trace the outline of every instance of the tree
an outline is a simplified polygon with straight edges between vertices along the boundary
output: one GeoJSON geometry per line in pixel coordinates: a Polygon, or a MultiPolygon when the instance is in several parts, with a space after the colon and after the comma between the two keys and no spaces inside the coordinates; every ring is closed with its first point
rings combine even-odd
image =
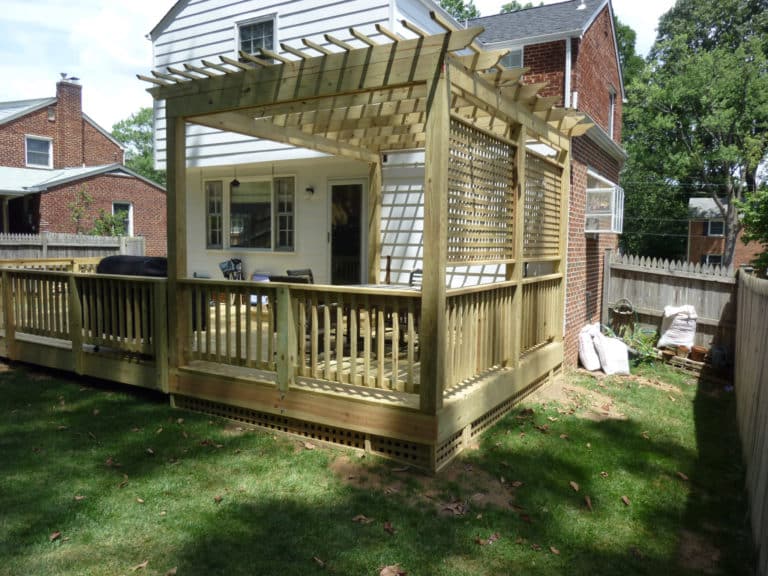
{"type": "Polygon", "coordinates": [[[153,139],[152,108],[144,107],[126,119],[120,121],[113,125],[112,132],[113,137],[127,147],[125,165],[132,170],[148,179],[165,187],[166,179],[165,171],[154,170],[153,153],[154,155],[153,139]]]}
{"type": "Polygon", "coordinates": [[[460,22],[480,17],[480,13],[474,4],[473,0],[468,0],[465,2],[462,0],[439,0],[439,5],[460,22]]]}
{"type": "Polygon", "coordinates": [[[107,213],[104,209],[100,209],[99,215],[95,220],[90,234],[100,236],[112,236],[117,237],[126,235],[126,221],[129,214],[125,211],[119,211],[113,214],[107,213]]]}
{"type": "Polygon", "coordinates": [[[618,52],[624,85],[628,86],[634,78],[638,76],[644,67],[644,61],[642,57],[637,54],[635,50],[636,42],[636,32],[629,26],[621,22],[618,17],[614,17],[614,26],[616,33],[618,52]]]}
{"type": "Polygon", "coordinates": [[[93,198],[89,193],[86,186],[84,185],[75,192],[75,199],[66,205],[70,213],[70,217],[75,226],[75,231],[77,235],[83,233],[82,224],[83,219],[87,212],[93,202],[93,198]]]}
{"type": "MultiPolygon", "coordinates": [[[[740,201],[756,190],[757,167],[768,151],[768,18],[763,7],[764,0],[678,0],[674,8],[660,19],[658,35],[645,69],[631,85],[625,119],[625,143],[631,157],[629,174],[624,178],[629,207],[640,204],[639,196],[647,193],[641,177],[650,174],[655,197],[670,202],[674,196],[684,207],[691,195],[711,197],[721,212],[725,225],[724,265],[731,265],[737,236],[741,228],[737,207],[740,201]]],[[[639,233],[655,234],[659,226],[653,224],[639,233]]],[[[687,228],[685,222],[677,222],[677,229],[684,235],[687,228]]],[[[627,221],[632,222],[637,215],[627,212],[627,221]]]]}
{"type": "MultiPolygon", "coordinates": [[[[741,216],[741,222],[744,229],[744,233],[742,239],[744,243],[755,241],[761,243],[764,249],[768,249],[768,186],[764,182],[754,193],[749,195],[746,199],[738,204],[738,206],[741,216]]],[[[755,267],[759,269],[765,274],[768,266],[768,252],[763,252],[752,262],[755,267]]]]}
{"type": "MultiPolygon", "coordinates": [[[[515,0],[502,5],[500,13],[510,13],[515,12],[526,9],[533,8],[534,6],[533,2],[528,2],[523,5],[519,2],[515,0]]],[[[539,6],[543,6],[543,2],[539,2],[539,6]]]]}

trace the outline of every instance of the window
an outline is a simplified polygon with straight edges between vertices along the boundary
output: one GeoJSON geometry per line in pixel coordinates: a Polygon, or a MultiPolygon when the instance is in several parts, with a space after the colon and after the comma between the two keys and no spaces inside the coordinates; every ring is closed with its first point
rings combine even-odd
{"type": "Polygon", "coordinates": [[[598,175],[588,170],[585,233],[613,233],[620,234],[623,229],[624,192],[621,187],[598,175]]]}
{"type": "Polygon", "coordinates": [[[509,53],[504,56],[500,61],[501,65],[507,68],[519,68],[523,66],[523,48],[518,48],[516,49],[511,49],[509,53]]]}
{"type": "Polygon", "coordinates": [[[52,141],[48,138],[28,136],[25,138],[26,156],[26,166],[37,167],[52,168],[52,141]]]}
{"type": "Polygon", "coordinates": [[[608,122],[608,134],[612,140],[614,138],[614,128],[616,108],[616,93],[612,88],[609,93],[609,99],[608,122]]]}
{"type": "Polygon", "coordinates": [[[292,176],[269,179],[244,179],[235,186],[230,185],[227,200],[223,195],[223,183],[219,181],[205,181],[207,248],[211,249],[232,247],[279,251],[293,251],[295,239],[295,180],[292,176]],[[224,245],[224,227],[228,227],[227,245],[224,245]]]}
{"type": "Polygon", "coordinates": [[[710,220],[704,222],[704,234],[707,236],[724,236],[724,220],[710,220]]]}
{"type": "Polygon", "coordinates": [[[113,202],[112,207],[112,213],[115,218],[120,220],[122,224],[122,228],[125,236],[133,236],[133,207],[131,203],[125,202],[113,202]]]}
{"type": "Polygon", "coordinates": [[[209,249],[219,249],[223,248],[223,223],[222,216],[223,194],[223,185],[221,181],[205,182],[206,205],[207,209],[206,232],[206,247],[209,249]]]}
{"type": "Polygon", "coordinates": [[[274,19],[270,18],[257,21],[244,23],[238,25],[238,49],[249,54],[258,55],[260,48],[274,50],[274,19]]]}
{"type": "Polygon", "coordinates": [[[701,264],[718,265],[722,265],[722,254],[704,254],[701,258],[701,264]]]}

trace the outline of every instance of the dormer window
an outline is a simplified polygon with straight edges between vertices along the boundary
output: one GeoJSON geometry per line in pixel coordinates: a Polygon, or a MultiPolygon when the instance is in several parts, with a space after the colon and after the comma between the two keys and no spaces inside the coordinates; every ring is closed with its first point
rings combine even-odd
{"type": "Polygon", "coordinates": [[[249,54],[258,56],[261,48],[270,50],[274,50],[275,42],[275,19],[271,15],[270,17],[244,22],[238,24],[238,49],[249,54]]]}
{"type": "Polygon", "coordinates": [[[523,48],[516,48],[518,49],[513,49],[500,60],[501,65],[507,68],[519,68],[523,67],[523,48]]]}
{"type": "Polygon", "coordinates": [[[30,167],[43,168],[52,168],[52,140],[49,138],[33,136],[25,136],[25,151],[26,165],[30,167]]]}

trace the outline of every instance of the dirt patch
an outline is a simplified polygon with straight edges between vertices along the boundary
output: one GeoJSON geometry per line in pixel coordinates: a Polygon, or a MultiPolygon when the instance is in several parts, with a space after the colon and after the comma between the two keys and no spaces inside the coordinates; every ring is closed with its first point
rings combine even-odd
{"type": "Polygon", "coordinates": [[[678,552],[678,564],[687,569],[696,572],[707,574],[714,574],[719,572],[719,564],[721,553],[719,549],[705,536],[683,529],[680,533],[680,542],[678,552]]]}
{"type": "Polygon", "coordinates": [[[401,496],[416,504],[424,504],[434,508],[438,514],[449,516],[465,515],[477,510],[490,506],[505,509],[514,509],[515,490],[523,485],[515,486],[514,480],[494,477],[484,471],[478,469],[459,458],[453,462],[435,476],[426,475],[417,470],[395,463],[370,466],[365,460],[343,455],[335,459],[331,464],[330,468],[340,481],[346,485],[378,492],[392,496],[401,496]]]}
{"type": "Polygon", "coordinates": [[[609,396],[583,387],[575,384],[568,383],[565,378],[558,378],[553,382],[541,388],[529,397],[529,402],[545,405],[549,403],[556,403],[577,416],[596,421],[601,421],[609,419],[622,420],[626,419],[626,415],[620,412],[615,405],[613,399],[609,396]]]}

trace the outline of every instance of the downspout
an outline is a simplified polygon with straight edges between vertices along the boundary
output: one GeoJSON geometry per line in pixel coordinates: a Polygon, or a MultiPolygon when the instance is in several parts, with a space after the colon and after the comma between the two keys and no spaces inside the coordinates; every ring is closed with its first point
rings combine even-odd
{"type": "Polygon", "coordinates": [[[572,44],[571,38],[569,36],[566,40],[565,68],[564,91],[564,108],[569,108],[571,105],[571,78],[572,44]]]}

